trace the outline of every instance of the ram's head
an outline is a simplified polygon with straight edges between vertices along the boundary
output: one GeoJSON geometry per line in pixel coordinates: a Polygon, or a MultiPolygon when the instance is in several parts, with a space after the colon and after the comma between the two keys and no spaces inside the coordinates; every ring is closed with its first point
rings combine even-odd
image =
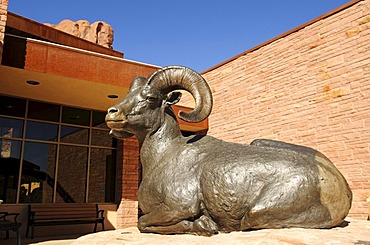
{"type": "Polygon", "coordinates": [[[166,109],[171,105],[177,103],[181,97],[181,92],[173,92],[176,90],[186,90],[194,97],[195,103],[195,107],[193,111],[189,112],[180,111],[178,116],[183,120],[189,122],[200,122],[208,117],[212,108],[212,97],[210,89],[207,83],[201,75],[194,71],[188,68],[180,66],[169,66],[159,69],[151,74],[148,78],[138,77],[133,80],[128,93],[125,98],[114,106],[108,109],[108,113],[106,116],[106,122],[111,131],[111,135],[120,138],[125,138],[134,135],[146,134],[159,128],[163,122],[166,109]]]}

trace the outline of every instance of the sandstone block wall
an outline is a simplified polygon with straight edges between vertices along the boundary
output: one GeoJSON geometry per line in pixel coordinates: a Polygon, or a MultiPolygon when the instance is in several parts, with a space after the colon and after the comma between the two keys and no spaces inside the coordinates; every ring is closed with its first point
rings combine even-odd
{"type": "Polygon", "coordinates": [[[135,137],[123,140],[123,147],[120,146],[118,149],[118,159],[122,159],[120,155],[123,154],[123,164],[117,163],[117,195],[116,200],[120,200],[117,212],[117,228],[124,228],[137,225],[138,215],[138,203],[137,194],[139,183],[139,145],[135,137]],[[118,176],[122,176],[121,178],[118,176]]]}
{"type": "Polygon", "coordinates": [[[202,74],[210,84],[213,92],[215,105],[209,121],[210,125],[209,134],[228,141],[243,143],[249,143],[256,138],[268,138],[300,144],[312,147],[327,155],[344,175],[354,193],[353,205],[349,216],[365,219],[368,214],[366,198],[370,196],[370,0],[364,1],[354,1],[342,8],[328,14],[260,46],[250,50],[220,65],[206,71],[202,74]]]}
{"type": "Polygon", "coordinates": [[[2,52],[4,43],[5,31],[6,22],[7,18],[8,0],[0,0],[0,63],[1,65],[2,56],[2,52]]]}

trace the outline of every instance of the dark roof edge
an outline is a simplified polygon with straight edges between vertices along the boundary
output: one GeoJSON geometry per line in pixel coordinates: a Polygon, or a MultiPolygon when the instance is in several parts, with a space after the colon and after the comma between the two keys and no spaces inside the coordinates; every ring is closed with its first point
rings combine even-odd
{"type": "Polygon", "coordinates": [[[201,74],[204,74],[220,67],[223,65],[228,63],[238,58],[254,51],[275,41],[282,38],[287,36],[304,28],[318,21],[326,18],[335,14],[364,0],[354,0],[352,1],[347,3],[331,11],[320,16],[301,25],[275,37],[252,48],[245,51],[244,52],[224,61],[201,72],[201,74]]]}

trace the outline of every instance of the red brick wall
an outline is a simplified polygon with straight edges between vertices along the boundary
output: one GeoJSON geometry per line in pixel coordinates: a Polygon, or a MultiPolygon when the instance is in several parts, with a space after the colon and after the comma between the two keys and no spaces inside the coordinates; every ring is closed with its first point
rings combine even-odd
{"type": "Polygon", "coordinates": [[[123,149],[119,148],[118,159],[122,159],[121,154],[123,155],[123,164],[117,163],[119,174],[117,174],[117,180],[118,189],[117,193],[122,194],[115,199],[121,200],[117,212],[117,228],[123,228],[137,225],[138,213],[138,203],[137,194],[139,182],[138,167],[139,169],[139,146],[136,138],[132,137],[123,141],[123,149]],[[123,176],[120,178],[118,177],[119,175],[123,176]]]}
{"type": "Polygon", "coordinates": [[[304,26],[244,53],[220,65],[205,71],[203,75],[210,84],[213,91],[215,105],[209,120],[210,126],[209,134],[228,141],[244,143],[249,143],[256,138],[270,138],[309,146],[317,149],[327,155],[345,176],[354,194],[353,206],[349,216],[366,219],[368,214],[366,199],[370,194],[370,0],[364,1],[354,1],[341,10],[332,12],[328,15],[311,22],[304,26]]]}
{"type": "Polygon", "coordinates": [[[0,63],[1,65],[2,56],[3,44],[4,44],[5,28],[6,24],[7,16],[8,0],[0,0],[0,63]]]}

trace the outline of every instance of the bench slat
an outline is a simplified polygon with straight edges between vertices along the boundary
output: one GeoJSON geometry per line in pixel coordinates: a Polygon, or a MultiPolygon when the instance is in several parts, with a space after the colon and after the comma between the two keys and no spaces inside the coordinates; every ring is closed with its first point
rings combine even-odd
{"type": "Polygon", "coordinates": [[[84,218],[85,219],[89,218],[90,219],[95,219],[99,217],[94,216],[76,216],[78,215],[72,216],[73,215],[61,217],[59,216],[55,216],[55,215],[53,216],[38,216],[31,218],[34,220],[44,220],[61,219],[80,219],[84,218]]]}
{"type": "Polygon", "coordinates": [[[48,212],[55,212],[53,213],[60,212],[77,212],[94,213],[98,211],[95,209],[68,209],[66,208],[62,209],[56,208],[58,209],[50,209],[38,210],[34,210],[34,209],[30,211],[32,211],[41,213],[48,212]]]}
{"type": "Polygon", "coordinates": [[[47,210],[49,211],[41,212],[35,212],[35,216],[40,216],[57,215],[79,215],[92,216],[96,215],[97,212],[96,211],[90,212],[83,210],[79,211],[69,210],[57,211],[47,210]]]}
{"type": "MultiPolygon", "coordinates": [[[[60,222],[76,221],[95,221],[96,219],[97,218],[90,219],[92,218],[73,218],[75,219],[69,218],[65,218],[61,219],[41,219],[35,220],[35,223],[42,223],[53,222],[57,222],[62,221],[60,222]]],[[[101,217],[100,219],[102,219],[101,217]]]]}

